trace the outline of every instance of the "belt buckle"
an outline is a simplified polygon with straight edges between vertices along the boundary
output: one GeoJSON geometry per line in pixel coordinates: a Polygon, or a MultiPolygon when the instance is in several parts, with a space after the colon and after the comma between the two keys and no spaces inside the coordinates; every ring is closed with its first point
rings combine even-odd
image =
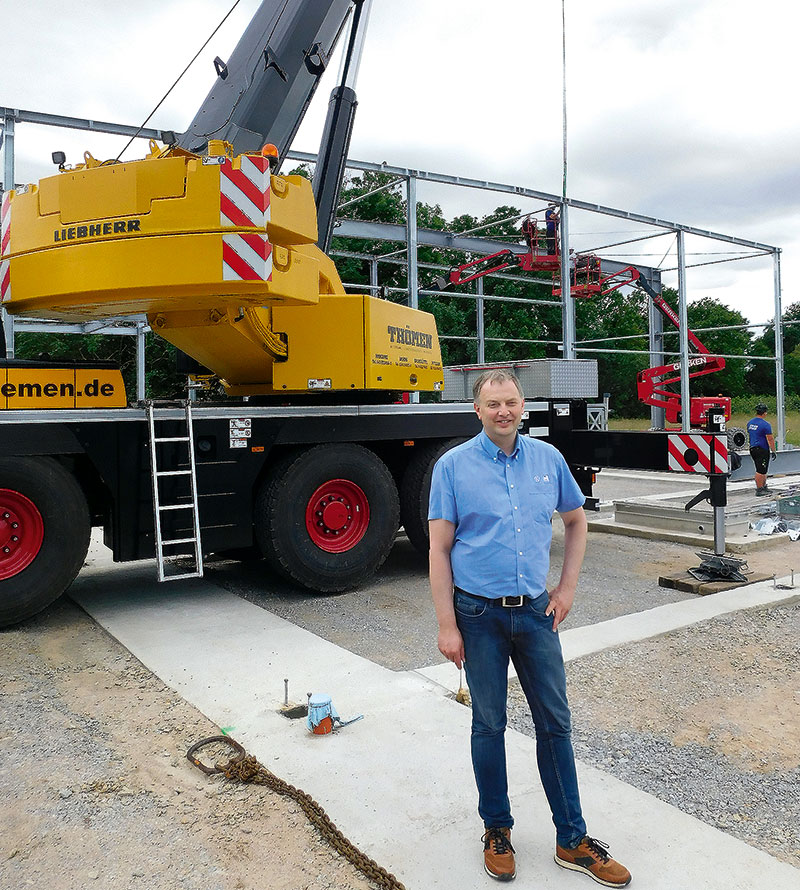
{"type": "Polygon", "coordinates": [[[520,595],[514,596],[505,596],[501,598],[502,606],[508,608],[514,608],[521,607],[524,602],[524,597],[520,595]]]}

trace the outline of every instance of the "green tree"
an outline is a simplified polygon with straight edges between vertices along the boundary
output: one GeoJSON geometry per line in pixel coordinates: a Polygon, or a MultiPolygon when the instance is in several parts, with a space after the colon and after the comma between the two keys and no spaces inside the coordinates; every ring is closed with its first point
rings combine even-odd
{"type": "MultiPolygon", "coordinates": [[[[712,354],[747,356],[751,346],[752,334],[748,329],[734,327],[748,324],[747,319],[740,313],[710,297],[706,297],[688,305],[687,312],[690,330],[712,327],[725,327],[725,330],[703,331],[696,335],[712,354]]],[[[692,395],[737,395],[745,391],[748,364],[745,358],[741,359],[725,359],[726,365],[722,371],[693,379],[691,385],[692,395]]],[[[677,296],[672,305],[677,305],[677,296]]]]}
{"type": "MultiPolygon", "coordinates": [[[[796,352],[800,342],[800,301],[789,305],[781,315],[784,362],[785,389],[787,394],[800,392],[795,386],[796,377],[793,363],[797,360],[796,352]]],[[[774,392],[776,387],[774,363],[766,361],[752,361],[746,370],[747,391],[755,395],[766,395],[774,392]]],[[[753,341],[750,354],[755,357],[775,357],[775,328],[774,319],[764,329],[761,335],[753,341]]]]}
{"type": "MultiPolygon", "coordinates": [[[[578,340],[602,340],[595,345],[600,349],[646,350],[648,346],[647,335],[647,297],[640,291],[619,289],[603,295],[579,300],[576,306],[576,331],[578,340]],[[631,337],[637,339],[614,339],[631,337]]],[[[599,396],[608,391],[612,408],[618,415],[627,417],[646,416],[648,409],[638,401],[636,379],[639,371],[648,366],[647,356],[627,353],[586,352],[580,356],[596,358],[598,365],[599,396]]]]}

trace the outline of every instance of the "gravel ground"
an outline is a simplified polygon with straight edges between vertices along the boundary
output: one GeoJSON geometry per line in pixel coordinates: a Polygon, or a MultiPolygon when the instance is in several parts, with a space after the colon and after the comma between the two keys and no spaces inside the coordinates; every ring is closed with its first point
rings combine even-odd
{"type": "MultiPolygon", "coordinates": [[[[723,616],[664,636],[605,651],[570,662],[567,669],[576,756],[690,814],[800,868],[800,602],[723,616]]],[[[533,736],[529,712],[517,682],[509,690],[509,722],[514,728],[533,736]]],[[[595,825],[610,815],[598,813],[595,825]]]]}
{"type": "MultiPolygon", "coordinates": [[[[203,775],[184,758],[189,745],[220,730],[166,686],[71,602],[64,600],[33,621],[0,634],[0,671],[4,679],[0,702],[0,888],[51,887],[60,890],[163,888],[200,890],[368,890],[373,886],[317,836],[295,804],[261,787],[238,785],[203,775]]],[[[269,765],[279,775],[280,764],[269,765]]]]}

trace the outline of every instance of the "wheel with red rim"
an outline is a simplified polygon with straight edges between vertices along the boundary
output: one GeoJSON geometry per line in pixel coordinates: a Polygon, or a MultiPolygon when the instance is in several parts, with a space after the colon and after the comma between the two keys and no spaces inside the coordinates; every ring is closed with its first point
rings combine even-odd
{"type": "Polygon", "coordinates": [[[0,489],[0,581],[12,577],[25,569],[37,556],[42,544],[44,531],[42,517],[35,505],[29,498],[19,492],[9,489],[0,489]]]}
{"type": "Polygon", "coordinates": [[[396,486],[389,470],[375,453],[359,445],[344,443],[318,446],[288,454],[273,466],[258,493],[256,505],[256,540],[273,568],[286,578],[311,590],[334,592],[353,588],[364,582],[383,562],[392,546],[399,519],[399,500],[396,486]]]}
{"type": "Polygon", "coordinates": [[[306,530],[310,538],[321,550],[325,550],[329,553],[342,553],[353,548],[365,535],[369,526],[369,503],[363,489],[348,479],[332,479],[322,483],[309,499],[306,509],[306,530]]]}
{"type": "Polygon", "coordinates": [[[33,616],[59,597],[74,579],[83,563],[88,549],[90,526],[89,510],[83,492],[74,477],[55,459],[47,457],[2,457],[0,461],[0,626],[7,626],[33,616]]]}

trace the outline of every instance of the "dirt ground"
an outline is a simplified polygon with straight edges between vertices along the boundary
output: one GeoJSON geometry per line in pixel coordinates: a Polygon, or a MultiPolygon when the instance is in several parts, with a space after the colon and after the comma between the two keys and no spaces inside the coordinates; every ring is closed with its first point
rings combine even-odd
{"type": "Polygon", "coordinates": [[[260,787],[235,785],[219,777],[206,777],[184,758],[190,744],[221,731],[154,676],[70,601],[63,601],[34,621],[0,633],[0,670],[5,681],[0,696],[0,817],[4,826],[0,843],[0,887],[123,890],[175,887],[184,890],[364,890],[373,886],[319,838],[295,803],[260,787]]]}
{"type": "MultiPolygon", "coordinates": [[[[191,890],[364,890],[373,886],[319,838],[296,805],[258,786],[238,786],[199,773],[184,757],[191,744],[220,730],[160,681],[69,600],[64,600],[36,619],[0,633],[0,816],[4,829],[0,843],[0,887],[53,887],[66,890],[172,887],[191,890]]],[[[794,864],[800,864],[797,840],[765,838],[732,787],[744,777],[756,794],[761,786],[797,775],[799,726],[796,636],[753,639],[748,624],[727,626],[719,622],[710,637],[703,626],[582,659],[570,667],[570,693],[575,709],[578,753],[590,762],[691,811],[691,807],[664,792],[664,775],[678,784],[687,771],[696,770],[698,791],[715,770],[728,801],[714,813],[693,813],[794,864]],[[720,640],[735,636],[736,651],[719,654],[720,640]],[[653,665],[650,682],[641,677],[640,665],[653,665]],[[641,749],[641,765],[629,754],[641,749]],[[717,754],[737,769],[713,759],[717,754]]],[[[657,575],[685,556],[685,549],[673,544],[643,560],[645,549],[632,538],[613,548],[622,588],[654,585],[657,575]]],[[[800,545],[787,542],[750,558],[751,568],[783,574],[799,564],[800,545]]],[[[659,604],[662,596],[640,594],[606,605],[614,587],[603,580],[603,610],[584,617],[590,622],[659,604]]]]}

